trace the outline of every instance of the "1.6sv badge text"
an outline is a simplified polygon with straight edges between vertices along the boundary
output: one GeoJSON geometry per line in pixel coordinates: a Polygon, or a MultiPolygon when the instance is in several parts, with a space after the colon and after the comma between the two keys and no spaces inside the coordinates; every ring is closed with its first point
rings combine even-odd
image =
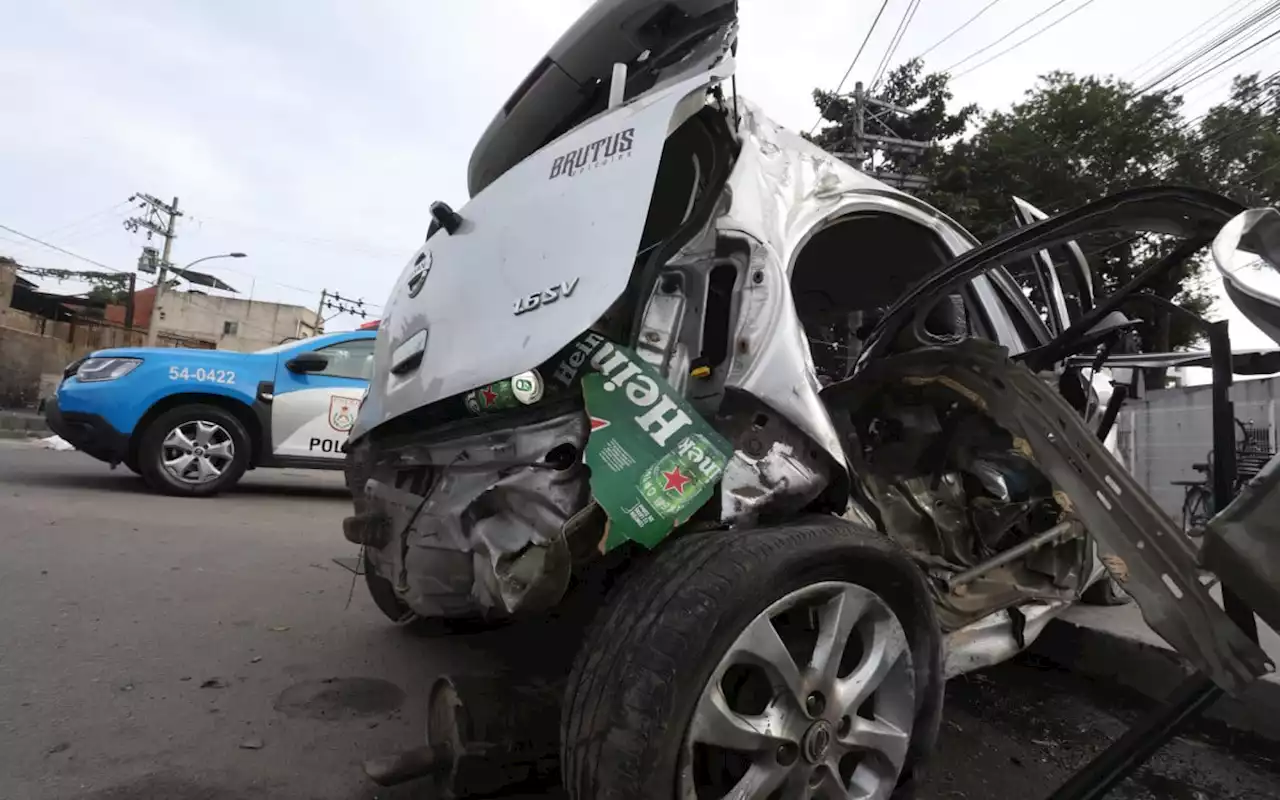
{"type": "Polygon", "coordinates": [[[562,298],[571,297],[579,282],[579,278],[576,277],[552,286],[546,289],[518,298],[513,305],[513,315],[520,315],[551,304],[562,298]]]}

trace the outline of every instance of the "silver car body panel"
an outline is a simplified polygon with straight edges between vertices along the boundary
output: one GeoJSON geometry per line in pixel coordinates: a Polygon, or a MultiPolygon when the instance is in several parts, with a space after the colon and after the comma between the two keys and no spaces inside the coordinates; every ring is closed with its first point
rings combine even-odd
{"type": "Polygon", "coordinates": [[[459,210],[463,225],[453,235],[438,230],[406,265],[387,304],[378,332],[373,381],[351,437],[355,441],[377,426],[404,413],[538,366],[599,319],[628,285],[663,147],[670,131],[705,105],[705,90],[733,70],[727,55],[711,68],[675,82],[583,124],[509,170],[459,210]],[[515,313],[516,301],[577,280],[572,295],[527,313],[515,313]],[[420,294],[410,298],[407,282],[418,260],[430,257],[433,264],[420,294]],[[419,364],[405,370],[406,360],[418,354],[401,352],[401,362],[392,363],[392,353],[425,333],[419,364]],[[573,174],[565,174],[565,158],[574,159],[573,174]]]}

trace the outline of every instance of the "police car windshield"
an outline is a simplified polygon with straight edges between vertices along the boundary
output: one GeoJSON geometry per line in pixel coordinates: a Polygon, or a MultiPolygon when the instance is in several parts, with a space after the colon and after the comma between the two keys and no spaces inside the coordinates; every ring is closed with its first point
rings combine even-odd
{"type": "Polygon", "coordinates": [[[305,339],[294,339],[285,341],[277,345],[264,349],[255,352],[255,354],[274,354],[321,338],[321,336],[315,336],[305,339]]]}

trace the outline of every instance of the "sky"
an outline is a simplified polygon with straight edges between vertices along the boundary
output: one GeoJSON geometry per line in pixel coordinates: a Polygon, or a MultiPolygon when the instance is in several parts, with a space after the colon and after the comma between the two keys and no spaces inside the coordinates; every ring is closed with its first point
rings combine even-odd
{"type": "MultiPolygon", "coordinates": [[[[0,0],[6,35],[0,51],[0,223],[110,266],[131,270],[146,237],[123,229],[135,191],[179,200],[184,213],[173,249],[174,264],[236,250],[249,257],[202,264],[248,297],[315,307],[322,288],[363,300],[374,317],[407,259],[423,241],[432,200],[464,205],[466,166],[472,146],[502,102],[590,0],[299,0],[113,1],[0,0]]],[[[1040,19],[954,70],[970,68],[1076,8],[1077,12],[1026,44],[954,80],[955,101],[1000,109],[1019,99],[1039,75],[1054,69],[1135,77],[1159,50],[1203,26],[1215,12],[1192,0],[1066,0],[1040,19]]],[[[809,94],[814,87],[835,88],[882,3],[875,0],[742,0],[737,89],[785,126],[808,130],[818,117],[809,94]]],[[[1059,0],[1002,0],[954,37],[929,51],[925,68],[947,69],[1059,0]]],[[[922,0],[889,65],[925,52],[990,0],[922,0]]],[[[891,0],[845,88],[873,76],[910,1],[891,0]]],[[[1280,57],[1279,40],[1191,91],[1187,105],[1193,114],[1224,95],[1232,72],[1260,69],[1280,57]]],[[[91,266],[0,229],[0,252],[31,266],[85,268],[91,266]]],[[[1241,325],[1238,347],[1270,344],[1241,325]]],[[[1265,2],[1237,0],[1242,12],[1265,2]]],[[[329,329],[360,321],[340,316],[329,329]]]]}

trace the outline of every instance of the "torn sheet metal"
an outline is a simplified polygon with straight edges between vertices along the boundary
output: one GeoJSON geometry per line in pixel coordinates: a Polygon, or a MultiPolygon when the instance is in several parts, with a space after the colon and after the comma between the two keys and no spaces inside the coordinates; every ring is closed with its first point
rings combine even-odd
{"type": "Polygon", "coordinates": [[[1267,658],[1224,613],[1200,583],[1195,554],[1190,543],[1103,446],[1067,403],[1024,367],[1010,361],[1003,347],[977,339],[944,348],[923,348],[903,355],[887,357],[867,369],[881,375],[945,376],[967,388],[958,398],[975,392],[998,425],[1025,439],[1040,469],[1056,487],[1070,496],[1075,512],[1098,542],[1101,557],[1118,556],[1129,568],[1123,587],[1138,603],[1151,627],[1229,693],[1238,692],[1266,670],[1267,658]]]}
{"type": "Polygon", "coordinates": [[[387,544],[367,551],[379,574],[391,580],[403,602],[423,617],[503,616],[544,610],[558,603],[568,586],[571,569],[570,551],[562,533],[566,522],[588,502],[587,468],[576,457],[560,470],[540,464],[553,449],[569,447],[581,453],[587,438],[587,422],[579,410],[554,418],[461,437],[444,443],[416,445],[390,450],[364,486],[366,507],[386,518],[387,544]]]}
{"type": "Polygon", "coordinates": [[[1201,557],[1203,565],[1213,572],[1240,597],[1273,629],[1280,630],[1280,456],[1276,456],[1250,481],[1230,504],[1207,523],[1201,557]]]}
{"type": "Polygon", "coordinates": [[[1070,603],[1066,600],[1043,603],[1033,603],[1020,606],[1014,611],[1004,610],[986,616],[971,624],[947,634],[944,647],[945,654],[944,677],[948,679],[1006,661],[1022,650],[1019,638],[1028,646],[1037,639],[1049,622],[1060,614],[1070,603]],[[1021,614],[1021,621],[1014,623],[1016,614],[1021,614]]]}
{"type": "Polygon", "coordinates": [[[716,418],[716,426],[732,444],[734,455],[726,467],[721,486],[721,522],[732,527],[748,527],[757,523],[762,514],[770,516],[791,516],[805,509],[832,485],[832,474],[839,473],[839,480],[834,488],[841,498],[838,505],[848,503],[848,489],[843,470],[835,465],[806,435],[783,415],[751,398],[734,392],[722,406],[716,418]]]}

